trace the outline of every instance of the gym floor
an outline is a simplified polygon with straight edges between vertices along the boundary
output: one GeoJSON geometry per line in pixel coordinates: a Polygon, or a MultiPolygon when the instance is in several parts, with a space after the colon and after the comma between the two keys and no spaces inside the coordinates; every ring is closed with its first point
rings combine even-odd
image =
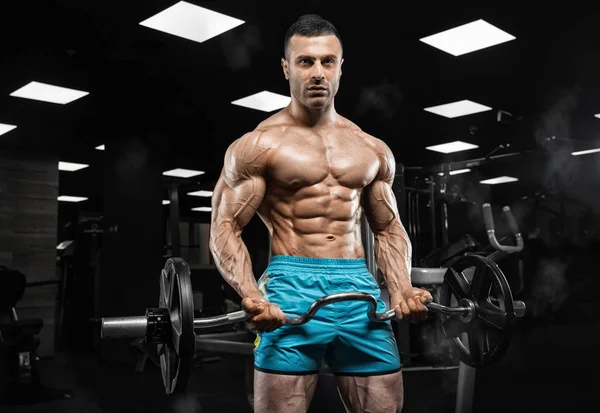
{"type": "MultiPolygon", "coordinates": [[[[597,372],[600,365],[600,319],[594,315],[598,309],[596,305],[585,319],[566,316],[561,319],[531,320],[526,318],[520,323],[508,352],[500,362],[477,372],[473,412],[512,412],[570,412],[585,406],[597,405],[597,372]]],[[[41,360],[39,364],[42,382],[47,387],[70,390],[73,395],[70,399],[39,402],[22,405],[1,406],[0,411],[7,413],[92,413],[151,412],[196,413],[200,412],[241,413],[252,412],[246,402],[244,364],[238,356],[226,356],[209,363],[203,363],[194,370],[188,393],[183,397],[168,397],[164,395],[160,371],[149,362],[143,373],[135,373],[132,366],[102,366],[92,354],[57,354],[53,359],[41,360]]],[[[440,371],[406,371],[405,376],[405,407],[403,412],[454,413],[457,370],[440,371]]],[[[334,393],[324,391],[322,386],[317,392],[310,411],[334,413],[338,410],[326,399],[334,393]]],[[[327,387],[325,378],[321,385],[327,387]]]]}

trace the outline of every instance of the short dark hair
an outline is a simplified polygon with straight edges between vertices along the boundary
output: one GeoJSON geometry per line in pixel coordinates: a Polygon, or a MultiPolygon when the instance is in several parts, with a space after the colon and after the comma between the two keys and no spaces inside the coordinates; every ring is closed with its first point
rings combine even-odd
{"type": "Polygon", "coordinates": [[[343,47],[341,37],[338,31],[334,25],[320,16],[315,14],[307,14],[299,17],[288,29],[285,35],[284,42],[284,55],[287,60],[288,56],[289,42],[292,36],[296,35],[312,37],[327,35],[335,35],[339,40],[343,52],[343,47]]]}

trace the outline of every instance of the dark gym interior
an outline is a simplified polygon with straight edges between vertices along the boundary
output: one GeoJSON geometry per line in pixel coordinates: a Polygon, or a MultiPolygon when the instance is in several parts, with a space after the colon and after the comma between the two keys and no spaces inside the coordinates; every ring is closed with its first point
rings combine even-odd
{"type": "MultiPolygon", "coordinates": [[[[252,333],[243,321],[195,330],[196,344],[189,360],[189,382],[184,392],[166,393],[157,345],[142,337],[102,339],[101,318],[145,316],[146,310],[159,307],[161,271],[169,259],[181,257],[189,266],[195,319],[209,318],[241,310],[241,299],[219,273],[208,246],[211,223],[211,197],[229,145],[289,102],[290,88],[281,71],[284,31],[302,14],[317,13],[337,26],[344,42],[344,69],[335,110],[390,146],[397,162],[393,188],[400,216],[413,246],[412,267],[448,270],[463,256],[493,256],[515,302],[524,302],[524,314],[503,326],[504,354],[486,366],[466,366],[453,339],[446,337],[437,316],[417,325],[394,319],[394,331],[404,365],[405,413],[562,412],[599,408],[596,375],[600,366],[600,230],[600,68],[598,12],[572,5],[538,8],[495,3],[466,7],[450,2],[430,3],[318,1],[126,1],[24,0],[0,4],[2,48],[0,52],[0,413],[252,412],[252,333]],[[198,7],[236,19],[229,27],[201,41],[149,27],[150,18],[173,7],[198,7]],[[510,40],[455,56],[423,41],[428,37],[480,19],[511,35],[510,40]],[[67,102],[51,102],[17,95],[34,82],[85,92],[67,102]],[[509,206],[524,246],[518,251],[502,254],[490,243],[485,211],[490,212],[500,245],[515,245],[515,232],[502,208],[509,206]],[[279,95],[285,102],[273,109],[256,109],[233,102],[263,91],[279,95]],[[485,106],[484,110],[446,117],[429,109],[465,100],[485,106]],[[458,141],[474,145],[466,150],[443,153],[430,147],[458,141]],[[175,176],[167,171],[192,170],[191,176],[175,176]]],[[[270,261],[269,232],[257,215],[242,231],[257,279],[270,261]]],[[[309,412],[344,412],[330,373],[324,365],[309,412]]],[[[447,280],[422,282],[441,301],[447,280]]]]}

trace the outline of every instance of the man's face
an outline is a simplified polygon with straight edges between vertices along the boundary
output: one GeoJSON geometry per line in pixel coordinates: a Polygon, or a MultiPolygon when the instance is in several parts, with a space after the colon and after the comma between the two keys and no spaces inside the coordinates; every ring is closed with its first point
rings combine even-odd
{"type": "Polygon", "coordinates": [[[341,68],[343,62],[341,45],[336,36],[332,35],[309,37],[295,35],[290,39],[287,59],[282,58],[282,65],[285,77],[289,79],[291,94],[300,103],[311,109],[318,109],[323,108],[331,104],[338,90],[340,78],[342,73],[341,68]]]}

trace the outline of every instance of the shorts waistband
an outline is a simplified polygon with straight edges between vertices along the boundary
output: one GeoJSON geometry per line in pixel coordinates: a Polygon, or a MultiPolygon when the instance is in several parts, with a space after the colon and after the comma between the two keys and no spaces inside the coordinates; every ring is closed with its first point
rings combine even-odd
{"type": "Polygon", "coordinates": [[[347,274],[349,272],[368,272],[365,258],[320,258],[280,255],[274,255],[267,268],[266,272],[285,271],[291,268],[311,273],[347,274]]]}

